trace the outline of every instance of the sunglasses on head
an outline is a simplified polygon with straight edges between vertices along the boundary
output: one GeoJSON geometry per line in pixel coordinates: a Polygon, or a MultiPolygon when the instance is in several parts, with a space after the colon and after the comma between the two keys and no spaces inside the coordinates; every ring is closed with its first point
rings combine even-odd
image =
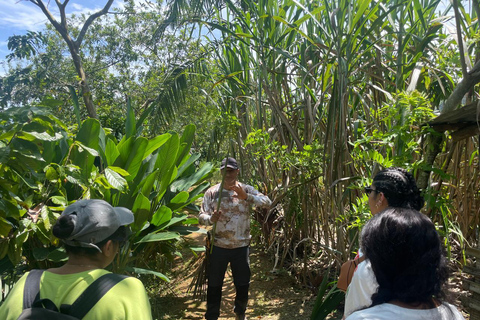
{"type": "Polygon", "coordinates": [[[377,192],[377,190],[372,188],[371,186],[368,186],[364,188],[366,194],[370,194],[372,192],[377,192]]]}

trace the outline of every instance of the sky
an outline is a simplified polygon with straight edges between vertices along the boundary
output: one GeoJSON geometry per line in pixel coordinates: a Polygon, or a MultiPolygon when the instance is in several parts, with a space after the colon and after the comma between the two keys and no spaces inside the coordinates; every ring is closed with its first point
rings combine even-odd
{"type": "MultiPolygon", "coordinates": [[[[0,75],[5,74],[5,56],[10,53],[7,46],[8,37],[15,35],[23,35],[30,31],[42,31],[48,21],[39,7],[26,0],[0,0],[0,75]]],[[[107,2],[107,0],[70,0],[66,8],[67,15],[94,12],[100,10],[107,2]]],[[[54,0],[44,0],[52,14],[59,20],[58,8],[54,0]]],[[[111,8],[123,6],[123,0],[115,0],[111,8]]]]}

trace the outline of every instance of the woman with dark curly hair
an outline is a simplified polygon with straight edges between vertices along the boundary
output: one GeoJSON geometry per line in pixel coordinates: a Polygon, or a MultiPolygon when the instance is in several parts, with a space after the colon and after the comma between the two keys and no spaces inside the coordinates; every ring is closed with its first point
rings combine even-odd
{"type": "Polygon", "coordinates": [[[411,320],[422,319],[457,320],[464,319],[455,307],[441,300],[444,296],[443,288],[448,278],[448,269],[440,240],[434,225],[429,218],[415,210],[402,208],[388,208],[371,219],[363,229],[361,241],[363,251],[369,260],[378,283],[378,289],[372,296],[372,303],[369,308],[355,312],[346,319],[351,320],[368,319],[387,320],[407,319],[411,320]]]}
{"type": "MultiPolygon", "coordinates": [[[[392,167],[383,170],[377,173],[374,178],[371,186],[364,188],[369,197],[368,202],[372,215],[375,215],[388,208],[405,208],[419,210],[424,206],[424,200],[411,173],[402,168],[392,167]]],[[[344,316],[346,317],[356,310],[370,306],[372,302],[371,299],[372,294],[376,292],[378,285],[367,255],[366,261],[361,249],[359,252],[359,263],[347,291],[345,305],[344,316]]]]}

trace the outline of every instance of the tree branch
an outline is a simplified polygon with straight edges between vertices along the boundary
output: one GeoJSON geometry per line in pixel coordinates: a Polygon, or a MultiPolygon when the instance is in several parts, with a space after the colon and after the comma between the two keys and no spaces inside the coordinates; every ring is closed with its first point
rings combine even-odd
{"type": "Polygon", "coordinates": [[[45,6],[42,0],[30,0],[30,2],[31,2],[39,7],[48,19],[57,30],[60,32],[63,38],[64,34],[67,34],[66,29],[60,24],[59,24],[55,18],[45,6]]]}
{"type": "Polygon", "coordinates": [[[480,61],[478,61],[471,70],[467,73],[462,81],[458,84],[445,102],[444,106],[442,110],[442,114],[446,113],[455,109],[461,102],[466,93],[478,83],[480,82],[480,61]]]}
{"type": "Polygon", "coordinates": [[[64,4],[61,3],[60,0],[55,0],[56,3],[59,9],[60,14],[61,18],[61,24],[66,31],[67,29],[67,19],[66,17],[65,8],[68,2],[68,0],[64,2],[64,4]]]}
{"type": "Polygon", "coordinates": [[[82,28],[75,42],[76,46],[79,48],[82,42],[87,30],[94,20],[101,16],[106,14],[110,8],[113,3],[114,0],[109,0],[106,4],[103,9],[93,14],[87,19],[82,28]]]}

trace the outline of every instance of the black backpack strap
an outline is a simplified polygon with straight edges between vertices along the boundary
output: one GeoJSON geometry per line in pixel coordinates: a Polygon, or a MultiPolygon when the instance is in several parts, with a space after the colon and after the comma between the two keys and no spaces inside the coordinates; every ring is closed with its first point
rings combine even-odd
{"type": "Polygon", "coordinates": [[[49,299],[38,299],[40,300],[35,300],[31,307],[32,308],[40,308],[54,311],[59,312],[59,311],[54,302],[49,299]]]}
{"type": "Polygon", "coordinates": [[[27,309],[31,307],[36,300],[40,300],[40,280],[44,270],[34,269],[29,272],[29,273],[25,282],[23,296],[23,309],[27,309]]]}
{"type": "Polygon", "coordinates": [[[128,277],[128,276],[110,273],[102,276],[93,282],[77,299],[72,305],[62,305],[61,308],[62,313],[66,313],[70,315],[79,319],[82,319],[105,294],[114,286],[119,282],[128,277]]]}

